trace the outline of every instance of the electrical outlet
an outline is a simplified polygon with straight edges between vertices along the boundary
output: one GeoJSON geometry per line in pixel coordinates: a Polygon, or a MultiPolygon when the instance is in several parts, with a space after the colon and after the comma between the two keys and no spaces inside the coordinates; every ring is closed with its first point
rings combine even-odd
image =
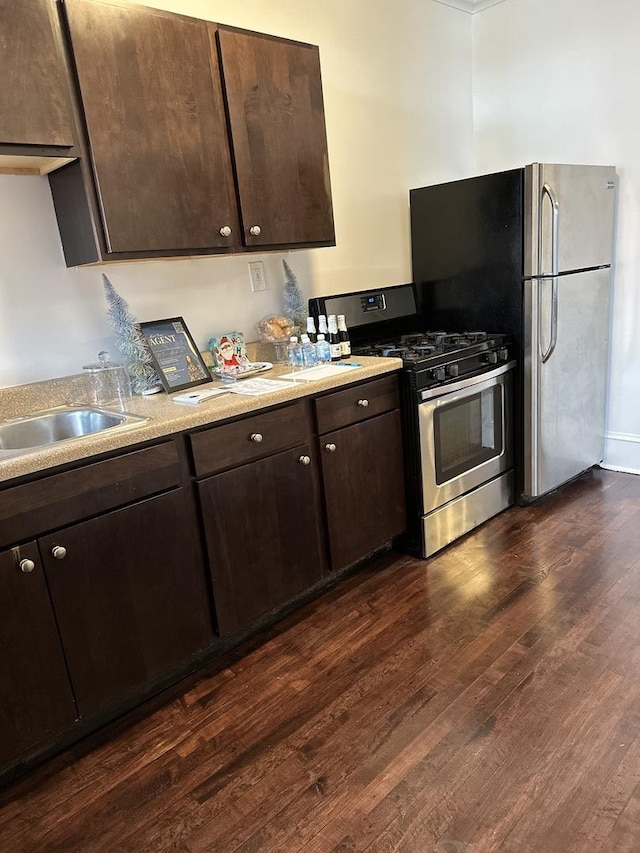
{"type": "Polygon", "coordinates": [[[256,292],[265,291],[267,288],[267,283],[265,274],[263,261],[254,261],[248,263],[251,288],[252,292],[256,292]]]}

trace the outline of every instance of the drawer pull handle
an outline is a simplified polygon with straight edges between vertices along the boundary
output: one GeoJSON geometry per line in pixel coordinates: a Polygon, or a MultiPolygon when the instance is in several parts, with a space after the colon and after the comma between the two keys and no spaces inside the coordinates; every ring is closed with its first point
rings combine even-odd
{"type": "Polygon", "coordinates": [[[360,407],[365,408],[369,406],[369,402],[368,399],[361,399],[357,401],[357,405],[360,407]]]}
{"type": "Polygon", "coordinates": [[[51,549],[51,554],[55,559],[60,560],[64,559],[67,554],[66,548],[62,546],[56,545],[51,549]]]}
{"type": "Polygon", "coordinates": [[[221,227],[219,232],[221,236],[226,237],[227,237],[231,236],[232,232],[232,228],[230,226],[226,225],[222,227],[221,227]]]}
{"type": "Polygon", "coordinates": [[[255,443],[261,443],[263,440],[263,435],[260,433],[252,433],[250,436],[250,441],[254,442],[255,443]]]}
{"type": "Polygon", "coordinates": [[[250,227],[249,231],[252,236],[259,236],[261,232],[261,227],[257,225],[253,225],[255,226],[250,227]]]}
{"type": "Polygon", "coordinates": [[[305,466],[309,465],[311,461],[310,457],[307,455],[303,455],[298,458],[299,463],[305,466]]]}
{"type": "Polygon", "coordinates": [[[336,451],[336,447],[335,443],[328,443],[325,445],[325,449],[327,452],[331,452],[331,453],[336,451]]]}
{"type": "Polygon", "coordinates": [[[19,563],[19,567],[23,573],[31,573],[35,568],[35,563],[32,559],[22,558],[19,563]]]}

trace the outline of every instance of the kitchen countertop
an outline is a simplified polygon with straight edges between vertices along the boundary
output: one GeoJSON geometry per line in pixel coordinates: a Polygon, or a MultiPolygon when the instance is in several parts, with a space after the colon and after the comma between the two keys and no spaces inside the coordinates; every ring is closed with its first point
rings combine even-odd
{"type": "MultiPolygon", "coordinates": [[[[0,461],[0,483],[114,450],[128,448],[147,441],[243,415],[400,370],[402,366],[401,359],[358,356],[357,360],[362,366],[355,369],[345,369],[343,375],[310,382],[291,382],[290,387],[259,396],[247,396],[230,393],[217,396],[193,406],[176,404],[172,399],[176,394],[159,393],[148,397],[134,396],[126,405],[127,412],[150,419],[134,427],[98,433],[30,451],[22,455],[0,461]]],[[[70,403],[87,403],[86,377],[78,376],[4,389],[0,389],[0,419],[15,417],[70,403]]],[[[258,378],[275,379],[291,370],[286,364],[277,364],[270,370],[260,374],[258,378]]],[[[203,390],[209,387],[221,387],[219,382],[198,386],[192,390],[203,390]]]]}

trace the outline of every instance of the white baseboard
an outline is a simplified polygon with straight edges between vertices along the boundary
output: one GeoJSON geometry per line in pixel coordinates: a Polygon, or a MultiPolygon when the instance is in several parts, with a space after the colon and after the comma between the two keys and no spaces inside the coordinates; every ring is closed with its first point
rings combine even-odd
{"type": "Polygon", "coordinates": [[[640,475],[640,435],[610,432],[605,435],[605,457],[601,467],[611,470],[621,471],[640,475]]]}

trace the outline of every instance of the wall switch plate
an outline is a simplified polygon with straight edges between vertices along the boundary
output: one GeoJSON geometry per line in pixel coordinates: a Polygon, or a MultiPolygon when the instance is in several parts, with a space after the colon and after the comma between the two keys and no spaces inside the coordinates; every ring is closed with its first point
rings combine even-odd
{"type": "Polygon", "coordinates": [[[264,268],[264,265],[262,261],[254,261],[248,263],[251,288],[252,292],[258,292],[267,290],[267,285],[264,268]]]}

